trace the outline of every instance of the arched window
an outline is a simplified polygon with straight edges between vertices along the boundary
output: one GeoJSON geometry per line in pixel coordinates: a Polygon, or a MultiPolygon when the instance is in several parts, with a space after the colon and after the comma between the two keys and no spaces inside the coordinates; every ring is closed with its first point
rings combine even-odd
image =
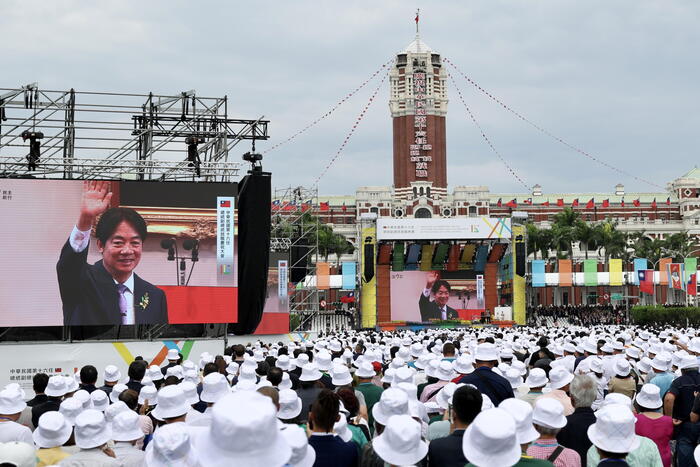
{"type": "Polygon", "coordinates": [[[469,206],[468,210],[469,214],[469,217],[476,217],[477,215],[477,207],[475,206],[469,206]]]}
{"type": "Polygon", "coordinates": [[[415,219],[416,218],[431,218],[432,216],[432,212],[427,208],[422,207],[422,208],[417,209],[414,214],[415,219]]]}
{"type": "Polygon", "coordinates": [[[429,197],[431,196],[430,187],[426,187],[426,196],[429,197]]]}

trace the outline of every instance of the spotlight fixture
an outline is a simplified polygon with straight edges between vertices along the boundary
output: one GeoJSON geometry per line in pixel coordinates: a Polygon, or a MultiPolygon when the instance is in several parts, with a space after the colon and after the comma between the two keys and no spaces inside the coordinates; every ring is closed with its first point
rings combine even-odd
{"type": "Polygon", "coordinates": [[[198,145],[204,143],[205,141],[204,137],[194,136],[188,136],[185,140],[187,147],[187,154],[188,166],[194,167],[196,176],[200,176],[200,168],[201,162],[198,151],[198,145]]]}
{"type": "Polygon", "coordinates": [[[30,140],[29,150],[29,154],[26,158],[28,162],[28,171],[35,171],[40,157],[41,149],[40,140],[44,138],[44,133],[35,131],[24,130],[21,134],[23,141],[30,140]]]}

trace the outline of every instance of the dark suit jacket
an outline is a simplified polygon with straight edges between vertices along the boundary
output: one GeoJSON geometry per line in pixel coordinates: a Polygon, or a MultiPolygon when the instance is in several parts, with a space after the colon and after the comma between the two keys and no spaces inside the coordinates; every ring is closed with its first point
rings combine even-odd
{"type": "MultiPolygon", "coordinates": [[[[435,302],[430,300],[421,293],[419,300],[419,306],[421,318],[421,321],[427,321],[431,319],[442,319],[442,316],[440,308],[435,302]]],[[[448,320],[454,319],[458,319],[458,314],[456,310],[448,306],[446,306],[447,313],[446,314],[448,320]]]]}
{"type": "Polygon", "coordinates": [[[48,396],[44,394],[39,394],[41,395],[37,395],[32,399],[26,402],[27,406],[32,407],[36,406],[45,402],[48,400],[48,396]]]}
{"type": "Polygon", "coordinates": [[[576,408],[573,414],[567,416],[567,424],[557,435],[557,440],[561,445],[574,450],[581,456],[581,463],[582,467],[586,467],[587,453],[592,444],[588,437],[584,435],[592,424],[596,422],[596,418],[593,410],[589,407],[583,408],[576,408]]]}
{"type": "Polygon", "coordinates": [[[446,437],[433,440],[429,443],[428,459],[430,467],[462,467],[466,465],[467,461],[463,453],[462,446],[463,435],[466,430],[454,430],[456,431],[446,437]]]}
{"type": "MultiPolygon", "coordinates": [[[[80,253],[75,253],[68,240],[63,246],[57,267],[58,282],[63,305],[64,325],[121,325],[121,317],[118,302],[119,298],[117,288],[112,277],[104,267],[101,259],[93,265],[87,263],[88,247],[80,253]]],[[[134,306],[135,324],[153,324],[168,323],[166,295],[163,291],[134,274],[134,306]],[[144,310],[140,305],[140,300],[148,293],[148,305],[144,310]]]]}
{"type": "Polygon", "coordinates": [[[32,407],[32,424],[36,427],[38,427],[39,418],[45,413],[51,411],[59,411],[60,406],[60,402],[55,400],[49,399],[47,401],[32,407]]]}

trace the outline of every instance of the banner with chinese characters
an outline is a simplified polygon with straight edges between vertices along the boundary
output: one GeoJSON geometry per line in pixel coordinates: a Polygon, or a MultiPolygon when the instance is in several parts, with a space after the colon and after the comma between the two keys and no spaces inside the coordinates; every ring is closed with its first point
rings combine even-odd
{"type": "Polygon", "coordinates": [[[278,260],[278,297],[282,297],[287,298],[288,294],[288,260],[278,260]]]}
{"type": "Polygon", "coordinates": [[[480,217],[478,218],[415,218],[411,219],[381,218],[377,219],[377,240],[439,240],[462,239],[511,239],[511,218],[500,218],[480,217]]]}
{"type": "Polygon", "coordinates": [[[414,110],[414,143],[410,145],[409,152],[410,160],[415,163],[415,176],[418,178],[428,178],[428,163],[432,161],[432,157],[426,153],[433,149],[428,140],[427,121],[426,72],[416,72],[413,74],[414,110]]]}
{"type": "Polygon", "coordinates": [[[218,196],[217,199],[217,285],[234,286],[234,235],[235,231],[234,222],[235,198],[218,196]]]}

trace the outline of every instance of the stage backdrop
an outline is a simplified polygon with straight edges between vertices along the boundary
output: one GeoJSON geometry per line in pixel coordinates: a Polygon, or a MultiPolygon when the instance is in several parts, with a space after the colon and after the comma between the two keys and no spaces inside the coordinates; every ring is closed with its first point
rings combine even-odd
{"type": "MultiPolygon", "coordinates": [[[[166,293],[168,320],[170,324],[199,323],[231,323],[237,321],[237,271],[234,253],[236,237],[235,201],[237,185],[229,183],[207,183],[111,181],[109,186],[112,192],[111,207],[130,207],[136,210],[148,223],[148,236],[143,244],[141,260],[133,272],[166,293]],[[173,241],[180,256],[191,257],[193,250],[184,248],[198,241],[198,261],[185,260],[183,264],[168,259],[169,253],[160,243],[173,241]]],[[[5,249],[3,254],[4,274],[0,286],[0,326],[59,326],[65,324],[57,276],[57,264],[61,251],[78,219],[84,181],[59,180],[0,179],[0,191],[10,193],[0,203],[4,222],[2,239],[5,249]]],[[[93,230],[88,248],[87,263],[92,264],[101,259],[93,230]]],[[[134,308],[149,305],[140,297],[134,297],[134,308]]]]}
{"type": "Polygon", "coordinates": [[[479,319],[485,308],[483,289],[483,279],[477,281],[478,277],[471,271],[459,271],[450,273],[442,271],[404,271],[398,272],[390,271],[391,315],[392,321],[409,321],[418,322],[430,319],[436,308],[436,296],[431,291],[426,297],[424,293],[428,282],[434,280],[446,280],[450,286],[449,297],[445,305],[455,311],[457,315],[451,318],[470,319],[479,319]]]}

